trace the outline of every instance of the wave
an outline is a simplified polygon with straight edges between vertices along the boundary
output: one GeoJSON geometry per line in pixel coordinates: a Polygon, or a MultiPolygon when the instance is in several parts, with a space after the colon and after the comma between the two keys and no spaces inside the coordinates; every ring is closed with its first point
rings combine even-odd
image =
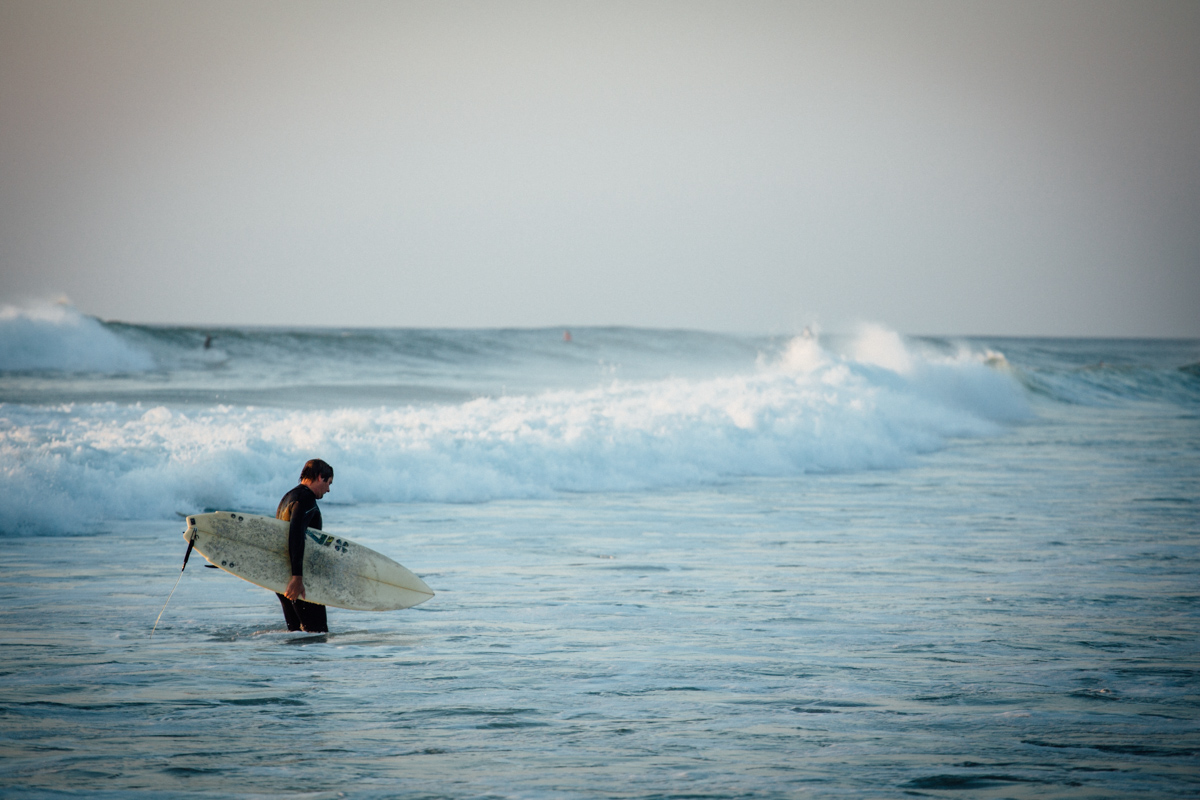
{"type": "MultiPolygon", "coordinates": [[[[201,328],[104,322],[82,314],[67,304],[43,304],[21,308],[6,306],[0,312],[0,402],[150,402],[208,404],[216,398],[228,403],[304,407],[457,400],[465,397],[539,393],[550,390],[590,388],[613,380],[642,381],[679,377],[695,379],[744,372],[749,363],[785,359],[791,338],[737,336],[696,331],[619,328],[583,328],[566,344],[563,329],[337,329],[201,328]],[[133,376],[149,372],[147,383],[80,381],[80,376],[133,376]]],[[[1193,406],[1200,400],[1200,344],[1194,341],[1017,339],[906,339],[879,326],[865,326],[851,337],[820,336],[823,351],[849,361],[902,373],[919,363],[957,357],[964,348],[977,350],[993,367],[1010,371],[1034,396],[1072,405],[1104,405],[1160,400],[1193,406]]]]}
{"type": "Polygon", "coordinates": [[[82,314],[69,305],[44,303],[20,307],[7,305],[0,309],[0,371],[11,372],[24,371],[89,372],[111,373],[138,372],[154,369],[155,361],[149,353],[127,342],[94,318],[82,314]]]}
{"type": "Polygon", "coordinates": [[[958,437],[989,436],[1032,414],[1043,402],[1094,405],[1165,402],[1193,412],[1200,406],[1200,343],[1097,340],[975,339],[908,339],[879,326],[866,326],[852,336],[749,337],[700,332],[609,328],[578,329],[569,344],[559,329],[487,330],[189,328],[101,322],[65,306],[45,306],[0,312],[0,454],[0,474],[9,490],[0,510],[0,531],[76,531],[109,519],[161,519],[210,507],[270,512],[304,460],[318,455],[334,463],[340,477],[330,502],[476,502],[577,492],[635,491],[706,485],[745,477],[898,468],[958,437]]]}
{"type": "Polygon", "coordinates": [[[1004,347],[1022,365],[1014,372],[1033,395],[1063,404],[1098,407],[1113,407],[1137,403],[1165,403],[1194,411],[1200,403],[1200,365],[1195,360],[1200,353],[1200,342],[1193,340],[1028,340],[1005,342],[1004,347]]]}
{"type": "Polygon", "coordinates": [[[269,514],[305,459],[318,456],[334,464],[339,476],[331,503],[435,501],[468,502],[550,496],[559,492],[633,491],[707,485],[738,478],[901,467],[957,437],[991,436],[1031,414],[1025,390],[1009,371],[987,363],[996,356],[962,347],[949,353],[918,352],[889,332],[871,328],[855,340],[852,356],[824,349],[815,337],[799,337],[743,374],[610,382],[602,386],[477,399],[459,403],[392,408],[315,410],[214,406],[196,410],[108,403],[66,404],[54,408],[0,405],[0,470],[10,491],[0,511],[0,531],[72,532],[100,520],[168,518],[206,508],[232,508],[269,514]]]}
{"type": "Polygon", "coordinates": [[[1024,375],[1024,382],[1033,393],[1066,404],[1102,407],[1120,405],[1130,401],[1173,402],[1177,404],[1194,406],[1200,402],[1200,370],[1187,365],[1174,369],[1098,365],[1074,370],[1032,372],[1024,375]]]}

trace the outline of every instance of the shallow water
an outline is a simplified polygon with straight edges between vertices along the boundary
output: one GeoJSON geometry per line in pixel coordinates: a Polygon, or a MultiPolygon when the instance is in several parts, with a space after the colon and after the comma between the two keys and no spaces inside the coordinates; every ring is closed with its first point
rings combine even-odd
{"type": "Polygon", "coordinates": [[[274,597],[223,573],[190,564],[154,638],[148,633],[182,556],[181,524],[118,524],[105,536],[0,538],[4,565],[4,785],[51,794],[172,794],[409,797],[905,796],[956,791],[975,797],[1160,797],[1189,795],[1200,789],[1199,681],[1195,424],[1188,420],[1154,419],[1115,432],[1098,416],[1092,425],[1076,425],[1071,447],[1053,419],[1025,424],[999,441],[961,444],[902,471],[752,480],[685,492],[563,496],[553,500],[329,507],[328,524],[418,570],[439,595],[409,611],[375,615],[333,609],[328,637],[281,633],[274,597]],[[1191,469],[1171,464],[1177,486],[1162,482],[1156,447],[1190,445],[1191,469]]]}
{"type": "Polygon", "coordinates": [[[492,497],[481,502],[352,502],[343,472],[322,507],[327,527],[392,556],[423,577],[438,595],[416,609],[378,614],[330,609],[330,635],[287,634],[272,594],[191,560],[154,636],[150,630],[180,571],[182,519],[103,520],[85,532],[20,530],[0,534],[0,793],[25,797],[321,797],[403,798],[1182,797],[1200,794],[1200,417],[1187,378],[1166,372],[1167,396],[1124,391],[1125,371],[1031,369],[1036,347],[1087,367],[1115,354],[1112,343],[1013,343],[1005,353],[1026,375],[1032,413],[972,438],[950,437],[890,468],[713,477],[689,484],[492,497]]]}

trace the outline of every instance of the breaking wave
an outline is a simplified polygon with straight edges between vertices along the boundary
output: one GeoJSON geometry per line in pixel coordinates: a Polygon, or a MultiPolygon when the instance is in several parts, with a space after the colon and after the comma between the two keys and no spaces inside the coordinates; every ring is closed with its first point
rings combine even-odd
{"type": "Polygon", "coordinates": [[[114,403],[65,403],[54,407],[0,404],[0,471],[10,492],[0,511],[0,531],[72,531],[94,520],[168,518],[208,507],[270,513],[306,458],[321,457],[336,465],[338,480],[326,503],[434,501],[465,502],[548,496],[558,492],[632,491],[705,485],[748,476],[790,476],[821,472],[898,468],[956,438],[993,435],[1030,414],[1027,392],[997,354],[968,347],[919,349],[884,329],[868,328],[838,354],[810,335],[794,338],[733,374],[606,381],[596,385],[507,396],[480,396],[465,402],[368,408],[285,409],[227,405],[188,407],[114,403]]]}
{"type": "Polygon", "coordinates": [[[155,362],[149,353],[129,343],[94,318],[82,314],[69,305],[44,303],[21,307],[9,305],[0,308],[0,372],[40,371],[117,373],[146,371],[154,368],[155,362]]]}

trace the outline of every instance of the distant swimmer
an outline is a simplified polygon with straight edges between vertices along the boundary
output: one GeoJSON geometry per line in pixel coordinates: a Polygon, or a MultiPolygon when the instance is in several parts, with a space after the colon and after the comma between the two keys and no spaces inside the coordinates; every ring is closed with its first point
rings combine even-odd
{"type": "Polygon", "coordinates": [[[321,459],[312,459],[305,464],[301,472],[300,483],[281,498],[275,518],[291,522],[288,539],[288,552],[291,568],[291,577],[283,593],[278,595],[289,631],[328,632],[326,606],[304,601],[306,595],[303,579],[303,563],[306,529],[311,528],[318,530],[322,529],[322,517],[316,501],[328,493],[333,477],[333,468],[321,459]]]}
{"type": "Polygon", "coordinates": [[[563,342],[572,342],[572,336],[569,330],[564,330],[563,335],[563,342]]]}
{"type": "Polygon", "coordinates": [[[211,348],[212,340],[212,335],[207,335],[204,342],[203,348],[207,350],[211,348]]]}

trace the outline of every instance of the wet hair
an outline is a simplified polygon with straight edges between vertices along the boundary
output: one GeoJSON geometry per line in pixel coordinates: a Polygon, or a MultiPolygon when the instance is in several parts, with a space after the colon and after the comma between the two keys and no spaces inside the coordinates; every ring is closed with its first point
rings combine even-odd
{"type": "Polygon", "coordinates": [[[329,480],[333,478],[334,472],[333,468],[327,463],[320,459],[310,459],[303,467],[300,477],[301,482],[308,480],[313,481],[322,479],[329,480]]]}

